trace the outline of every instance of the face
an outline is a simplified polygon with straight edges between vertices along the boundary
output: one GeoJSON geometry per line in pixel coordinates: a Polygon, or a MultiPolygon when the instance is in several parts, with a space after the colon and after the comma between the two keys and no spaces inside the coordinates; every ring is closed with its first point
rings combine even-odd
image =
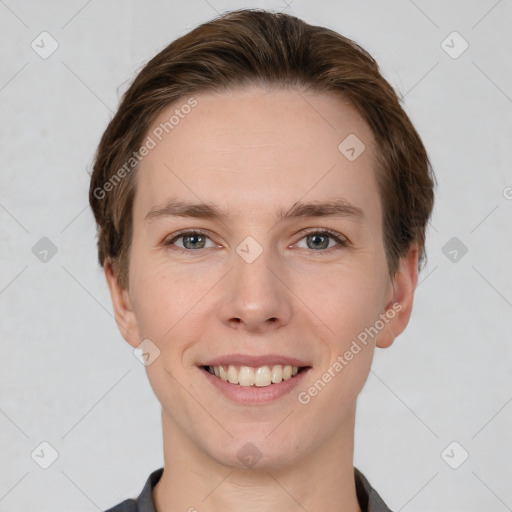
{"type": "Polygon", "coordinates": [[[196,103],[163,137],[161,127],[181,105],[163,111],[148,133],[157,143],[139,166],[133,213],[133,227],[128,290],[120,290],[107,265],[106,270],[118,321],[125,326],[124,336],[135,348],[146,338],[161,352],[146,368],[152,388],[161,403],[166,426],[202,458],[233,467],[244,467],[252,454],[260,467],[283,467],[315,453],[328,452],[350,430],[356,399],[367,378],[375,346],[388,346],[403,329],[409,318],[417,259],[414,250],[402,260],[395,280],[389,277],[382,237],[382,209],[375,176],[375,142],[370,130],[353,107],[333,96],[252,88],[224,94],[197,94],[196,103]]]}

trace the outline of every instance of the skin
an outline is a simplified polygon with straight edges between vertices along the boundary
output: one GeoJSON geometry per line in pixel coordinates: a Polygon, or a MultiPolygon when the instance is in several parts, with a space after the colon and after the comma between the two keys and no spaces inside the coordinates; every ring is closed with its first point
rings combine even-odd
{"type": "MultiPolygon", "coordinates": [[[[141,162],[133,211],[133,233],[127,290],[119,287],[109,261],[104,268],[113,301],[116,319],[127,342],[135,348],[147,337],[159,348],[160,356],[145,369],[152,387],[161,404],[165,463],[163,476],[152,494],[158,512],[177,510],[253,511],[284,510],[313,512],[327,510],[359,511],[353,475],[353,451],[356,399],[368,376],[375,347],[388,347],[408,324],[417,280],[418,249],[414,244],[404,256],[393,279],[389,276],[382,238],[382,209],[374,171],[375,142],[370,129],[352,106],[336,97],[289,90],[271,91],[254,87],[223,94],[195,94],[198,104],[141,162]],[[196,364],[229,353],[286,355],[309,361],[311,368],[298,389],[271,403],[244,406],[228,399],[209,383],[196,364]],[[368,343],[306,406],[297,401],[297,392],[307,390],[350,346],[353,340],[397,302],[402,307],[368,343]],[[323,203],[340,198],[361,209],[365,217],[304,217],[278,220],[277,210],[287,210],[299,200],[323,203]],[[153,208],[163,206],[170,198],[214,204],[229,212],[223,220],[181,217],[159,217],[146,222],[145,215],[153,208]],[[366,150],[352,163],[337,148],[350,133],[365,143],[366,150]],[[248,235],[254,238],[264,251],[253,263],[247,263],[235,250],[248,235]],[[163,243],[182,229],[201,229],[207,237],[204,245],[182,238],[167,246],[163,243]],[[249,441],[262,453],[255,467],[246,467],[236,454],[249,441]],[[348,247],[326,239],[308,236],[327,227],[349,239],[348,247]]],[[[156,119],[153,128],[173,114],[174,104],[156,119]]]]}

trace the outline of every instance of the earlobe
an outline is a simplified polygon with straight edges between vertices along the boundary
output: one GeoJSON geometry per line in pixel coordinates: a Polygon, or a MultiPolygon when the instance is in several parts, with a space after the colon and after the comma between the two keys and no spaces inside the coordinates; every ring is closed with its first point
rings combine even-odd
{"type": "Polygon", "coordinates": [[[112,261],[109,259],[104,262],[103,267],[110,293],[112,301],[116,323],[125,340],[134,347],[138,346],[140,342],[137,324],[134,312],[132,308],[129,295],[128,290],[121,287],[115,274],[112,261]]]}
{"type": "Polygon", "coordinates": [[[419,251],[417,245],[413,243],[407,253],[400,260],[398,269],[393,278],[392,286],[393,290],[392,297],[386,306],[384,314],[388,321],[383,329],[378,336],[376,344],[379,348],[387,348],[392,344],[395,338],[403,332],[409,321],[412,310],[415,289],[417,284],[418,274],[418,265],[419,251]]]}

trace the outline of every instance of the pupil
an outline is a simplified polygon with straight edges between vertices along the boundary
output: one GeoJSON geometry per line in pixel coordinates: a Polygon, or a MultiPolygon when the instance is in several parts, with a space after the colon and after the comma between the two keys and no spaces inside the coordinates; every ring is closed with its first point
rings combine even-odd
{"type": "Polygon", "coordinates": [[[313,242],[313,247],[311,247],[309,243],[308,245],[311,248],[317,248],[324,249],[328,247],[328,237],[321,235],[310,235],[310,240],[315,240],[315,242],[313,242]],[[323,238],[323,245],[321,242],[321,245],[315,243],[320,240],[320,243],[323,238]]]}
{"type": "Polygon", "coordinates": [[[184,244],[187,248],[187,244],[188,245],[192,246],[192,248],[196,248],[199,246],[197,245],[196,245],[203,237],[199,235],[191,235],[184,237],[184,244]]]}

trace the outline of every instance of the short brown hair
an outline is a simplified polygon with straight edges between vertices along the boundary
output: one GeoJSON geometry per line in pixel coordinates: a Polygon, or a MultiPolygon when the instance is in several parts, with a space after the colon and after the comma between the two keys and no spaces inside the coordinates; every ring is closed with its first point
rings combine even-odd
{"type": "Polygon", "coordinates": [[[327,28],[310,25],[290,15],[257,9],[244,9],[229,12],[196,28],[168,45],[145,65],[124,95],[117,112],[105,130],[96,153],[90,184],[89,199],[98,227],[98,256],[100,265],[110,258],[120,287],[128,288],[129,256],[132,232],[132,209],[136,186],[136,164],[131,171],[125,165],[139,149],[154,120],[164,108],[193,94],[204,92],[227,92],[241,86],[259,85],[271,88],[295,88],[314,93],[333,93],[350,102],[370,126],[377,144],[377,165],[376,174],[383,210],[383,241],[390,275],[396,273],[400,256],[404,255],[412,243],[417,243],[420,251],[420,264],[424,261],[425,229],[433,207],[435,178],[424,146],[392,87],[381,75],[377,64],[371,55],[353,41],[327,28]]]}

